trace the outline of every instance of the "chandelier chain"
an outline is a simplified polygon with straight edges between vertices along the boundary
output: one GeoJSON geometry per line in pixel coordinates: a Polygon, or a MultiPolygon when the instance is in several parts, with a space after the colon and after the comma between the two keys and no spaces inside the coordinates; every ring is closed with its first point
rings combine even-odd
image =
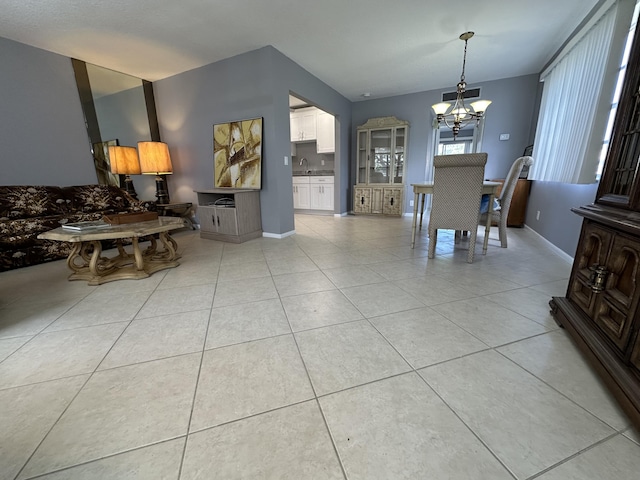
{"type": "Polygon", "coordinates": [[[467,46],[468,40],[465,40],[464,50],[463,59],[462,69],[461,78],[461,82],[464,82],[465,80],[465,70],[466,62],[467,46]]]}

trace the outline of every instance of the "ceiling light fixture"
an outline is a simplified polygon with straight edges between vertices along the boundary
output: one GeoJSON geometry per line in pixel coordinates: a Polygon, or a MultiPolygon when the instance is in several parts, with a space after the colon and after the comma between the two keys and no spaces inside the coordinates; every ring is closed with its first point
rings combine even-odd
{"type": "Polygon", "coordinates": [[[438,127],[443,124],[452,129],[454,140],[462,128],[466,127],[471,121],[475,120],[477,125],[491,102],[490,100],[479,100],[472,103],[467,107],[464,102],[464,94],[466,90],[465,71],[467,47],[468,40],[473,37],[474,32],[468,31],[458,37],[465,42],[462,70],[460,81],[457,85],[457,97],[454,105],[444,102],[433,105],[432,108],[437,116],[438,127]]]}

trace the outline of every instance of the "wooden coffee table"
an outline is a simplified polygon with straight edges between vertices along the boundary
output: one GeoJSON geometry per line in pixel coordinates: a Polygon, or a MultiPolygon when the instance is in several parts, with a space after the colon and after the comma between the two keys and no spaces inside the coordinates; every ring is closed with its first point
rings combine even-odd
{"type": "Polygon", "coordinates": [[[154,220],[136,223],[113,225],[107,228],[99,228],[81,231],[70,231],[60,227],[39,235],[38,239],[72,242],[73,248],[67,259],[67,265],[72,271],[68,280],[85,280],[90,285],[97,285],[116,280],[145,278],[157,271],[178,266],[180,256],[177,252],[177,242],[168,234],[171,230],[183,228],[184,224],[182,218],[170,217],[161,217],[154,220]],[[118,255],[111,257],[102,256],[102,246],[100,240],[116,240],[118,255]],[[149,237],[150,244],[143,252],[139,244],[141,237],[149,237]],[[126,252],[123,242],[126,238],[131,240],[132,253],[126,252]],[[158,234],[162,248],[158,250],[158,243],[154,234],[158,234]]]}

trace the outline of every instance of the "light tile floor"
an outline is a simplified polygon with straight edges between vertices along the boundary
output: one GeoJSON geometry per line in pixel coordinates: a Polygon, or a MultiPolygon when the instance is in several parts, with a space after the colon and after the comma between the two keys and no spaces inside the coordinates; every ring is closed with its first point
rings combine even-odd
{"type": "Polygon", "coordinates": [[[182,253],[181,266],[138,281],[120,281],[92,288],[83,282],[67,282],[67,266],[61,261],[0,274],[0,480],[27,479],[314,479],[516,479],[637,480],[640,470],[640,437],[549,313],[548,302],[552,295],[564,295],[571,266],[529,230],[509,229],[509,249],[500,249],[495,228],[487,255],[481,255],[481,234],[474,264],[466,264],[466,241],[454,246],[451,234],[440,233],[436,258],[428,261],[426,231],[420,231],[415,250],[409,247],[411,218],[296,216],[296,235],[280,240],[264,238],[237,245],[199,239],[198,232],[182,231],[175,235],[182,253]]]}

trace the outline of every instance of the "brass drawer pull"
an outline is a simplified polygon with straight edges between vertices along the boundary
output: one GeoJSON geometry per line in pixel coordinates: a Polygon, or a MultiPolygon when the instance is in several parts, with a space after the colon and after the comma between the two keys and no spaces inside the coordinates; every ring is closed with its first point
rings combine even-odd
{"type": "Polygon", "coordinates": [[[592,290],[593,292],[597,293],[601,292],[605,290],[606,278],[609,272],[604,266],[595,264],[588,268],[591,273],[588,285],[592,290]]]}

